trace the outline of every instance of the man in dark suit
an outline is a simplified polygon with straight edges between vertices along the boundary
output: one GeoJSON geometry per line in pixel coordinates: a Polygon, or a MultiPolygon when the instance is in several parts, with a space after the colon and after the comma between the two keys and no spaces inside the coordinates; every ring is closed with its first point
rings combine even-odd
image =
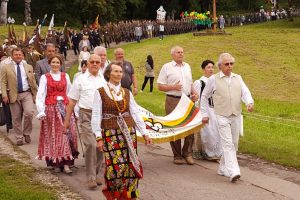
{"type": "Polygon", "coordinates": [[[3,101],[5,104],[9,103],[10,108],[12,117],[12,121],[16,139],[18,145],[23,145],[23,139],[25,136],[25,142],[30,144],[31,140],[30,136],[32,131],[32,122],[34,111],[34,102],[37,91],[37,87],[34,75],[32,66],[25,63],[21,61],[24,59],[24,54],[20,48],[14,48],[12,51],[12,62],[3,66],[1,70],[1,88],[3,101]]]}
{"type": "MultiPolygon", "coordinates": [[[[40,77],[44,74],[45,74],[50,71],[50,67],[48,63],[48,59],[52,57],[56,53],[55,49],[55,45],[51,43],[48,43],[46,46],[45,54],[46,56],[45,58],[37,62],[36,65],[35,73],[37,84],[39,84],[40,77]]],[[[61,71],[64,72],[65,72],[65,69],[64,62],[61,68],[61,71]]]]}

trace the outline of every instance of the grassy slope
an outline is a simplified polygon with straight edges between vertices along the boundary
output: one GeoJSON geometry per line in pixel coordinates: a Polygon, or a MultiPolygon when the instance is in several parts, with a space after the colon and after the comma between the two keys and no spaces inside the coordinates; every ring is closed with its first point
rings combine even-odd
{"type": "MultiPolygon", "coordinates": [[[[143,41],[139,44],[134,43],[123,46],[126,53],[126,58],[133,62],[138,78],[140,88],[143,81],[144,71],[144,63],[147,55],[151,53],[155,62],[155,73],[158,74],[162,65],[171,60],[170,51],[171,47],[175,45],[179,45],[183,47],[185,52],[185,60],[191,65],[194,79],[198,79],[201,75],[200,64],[204,59],[211,59],[216,61],[220,53],[225,52],[230,52],[236,59],[235,72],[241,74],[252,92],[255,102],[256,109],[255,114],[259,114],[287,119],[292,119],[300,121],[300,73],[299,69],[300,65],[300,36],[300,20],[299,18],[293,23],[283,21],[279,21],[227,29],[227,32],[232,33],[232,36],[215,36],[193,37],[191,33],[173,36],[167,36],[162,42],[156,38],[149,40],[143,41]]],[[[275,120],[277,123],[263,121],[247,117],[245,120],[245,136],[241,138],[240,149],[243,152],[251,153],[272,161],[286,165],[300,168],[300,123],[292,123],[281,120],[275,120]],[[280,124],[277,122],[296,126],[296,128],[280,124]]],[[[136,98],[138,103],[153,112],[160,115],[164,115],[164,94],[155,88],[154,94],[148,94],[148,86],[144,93],[140,93],[136,98]]],[[[113,53],[110,49],[108,58],[113,58],[113,53]]],[[[262,117],[263,119],[274,121],[274,119],[262,117]]]]}

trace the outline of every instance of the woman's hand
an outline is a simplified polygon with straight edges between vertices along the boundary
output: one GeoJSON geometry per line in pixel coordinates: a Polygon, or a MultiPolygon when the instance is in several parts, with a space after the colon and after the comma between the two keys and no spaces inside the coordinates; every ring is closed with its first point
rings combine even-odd
{"type": "Polygon", "coordinates": [[[147,135],[143,135],[144,141],[145,139],[145,144],[148,145],[152,145],[153,143],[151,138],[147,135]]]}

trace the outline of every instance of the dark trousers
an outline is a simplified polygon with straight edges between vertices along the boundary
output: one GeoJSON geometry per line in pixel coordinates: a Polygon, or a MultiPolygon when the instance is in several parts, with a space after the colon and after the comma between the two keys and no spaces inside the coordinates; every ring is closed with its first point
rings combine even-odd
{"type": "Polygon", "coordinates": [[[141,91],[142,90],[143,91],[148,81],[149,78],[150,80],[150,92],[154,91],[153,90],[153,87],[154,77],[146,77],[145,75],[143,84],[142,87],[141,91]]]}
{"type": "Polygon", "coordinates": [[[73,45],[74,54],[76,55],[80,53],[79,48],[79,46],[77,45],[73,45]]]}
{"type": "MultiPolygon", "coordinates": [[[[170,143],[174,157],[175,158],[179,158],[192,156],[192,149],[194,137],[194,135],[192,134],[184,138],[184,144],[181,150],[181,139],[175,141],[170,143]]],[[[169,114],[174,110],[178,103],[180,99],[181,98],[176,98],[168,96],[166,96],[165,107],[165,111],[167,115],[169,114]]]]}
{"type": "Polygon", "coordinates": [[[159,38],[163,40],[164,35],[164,31],[159,31],[159,38]]]}

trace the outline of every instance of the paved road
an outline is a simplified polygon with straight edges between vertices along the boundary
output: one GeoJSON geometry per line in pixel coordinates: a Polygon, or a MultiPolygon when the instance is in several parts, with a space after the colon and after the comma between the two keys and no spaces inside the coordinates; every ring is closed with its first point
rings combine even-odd
{"type": "MultiPolygon", "coordinates": [[[[186,165],[177,166],[172,163],[172,155],[171,150],[168,144],[156,145],[152,147],[147,147],[143,144],[139,144],[138,150],[144,169],[144,178],[140,182],[139,187],[141,195],[139,199],[148,200],[175,200],[182,199],[191,200],[195,199],[208,200],[225,200],[229,199],[234,200],[287,200],[289,199],[300,200],[300,185],[277,178],[265,175],[258,171],[253,171],[245,167],[241,167],[242,179],[234,184],[230,183],[228,178],[217,175],[216,171],[218,164],[216,163],[204,161],[196,161],[196,164],[192,166],[186,165]]],[[[84,199],[93,200],[102,200],[104,198],[101,192],[101,187],[94,191],[88,190],[85,185],[85,174],[84,161],[81,153],[79,158],[76,162],[76,167],[72,176],[68,176],[62,173],[56,174],[64,183],[68,185],[76,192],[80,193],[84,199]]],[[[39,121],[34,119],[34,127],[32,135],[32,143],[23,145],[20,148],[29,154],[34,164],[46,169],[44,161],[35,160],[37,149],[37,145],[39,134],[39,121]]],[[[9,138],[15,143],[13,131],[10,131],[9,138]]],[[[0,127],[0,131],[5,132],[4,127],[0,127]]]]}

